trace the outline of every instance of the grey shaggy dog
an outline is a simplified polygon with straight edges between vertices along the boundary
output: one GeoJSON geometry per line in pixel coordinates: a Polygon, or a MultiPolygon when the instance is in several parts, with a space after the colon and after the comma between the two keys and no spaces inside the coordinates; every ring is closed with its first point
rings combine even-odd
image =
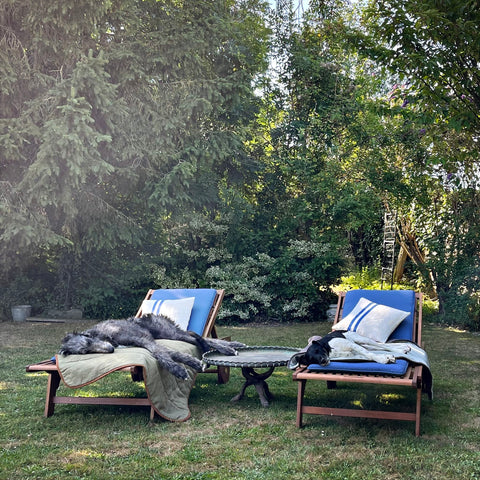
{"type": "Polygon", "coordinates": [[[109,320],[101,322],[91,328],[81,332],[75,332],[67,334],[62,341],[62,345],[59,353],[64,355],[96,353],[113,353],[116,347],[123,346],[143,347],[151,353],[161,366],[178,378],[187,379],[188,373],[182,364],[187,365],[198,371],[202,371],[202,363],[196,358],[188,354],[172,350],[154,341],[158,339],[180,340],[199,347],[202,353],[214,349],[226,355],[237,355],[236,348],[245,347],[242,343],[202,337],[194,332],[187,332],[178,327],[171,319],[160,315],[147,314],[139,318],[133,318],[118,320],[109,320]]]}

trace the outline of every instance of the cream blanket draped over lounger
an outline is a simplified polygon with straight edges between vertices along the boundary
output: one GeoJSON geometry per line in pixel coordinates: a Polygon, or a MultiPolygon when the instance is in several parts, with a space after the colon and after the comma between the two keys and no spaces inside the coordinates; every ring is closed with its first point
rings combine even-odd
{"type": "MultiPolygon", "coordinates": [[[[146,349],[137,347],[128,347],[124,348],[117,348],[113,354],[93,354],[65,356],[57,354],[56,361],[61,377],[66,386],[73,388],[79,388],[96,381],[112,372],[129,367],[142,367],[146,392],[157,414],[170,421],[184,421],[191,417],[188,405],[188,399],[196,377],[196,372],[189,367],[185,366],[189,374],[189,379],[183,380],[174,376],[160,366],[154,358],[146,349]]],[[[157,340],[157,342],[170,349],[186,353],[201,359],[201,351],[195,346],[185,342],[170,340],[157,340]]]]}

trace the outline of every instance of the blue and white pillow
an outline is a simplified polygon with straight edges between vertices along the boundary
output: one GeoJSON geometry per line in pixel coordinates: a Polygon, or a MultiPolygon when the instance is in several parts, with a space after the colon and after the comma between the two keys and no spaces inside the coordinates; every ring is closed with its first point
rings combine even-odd
{"type": "Polygon", "coordinates": [[[410,312],[404,311],[370,301],[362,297],[355,306],[350,313],[345,316],[341,321],[332,326],[332,330],[346,330],[355,332],[361,335],[372,339],[378,342],[385,342],[401,322],[408,316],[410,312]]]}
{"type": "Polygon", "coordinates": [[[162,315],[167,317],[174,321],[182,330],[187,330],[195,298],[196,297],[187,297],[189,298],[160,300],[144,300],[142,303],[141,310],[142,314],[146,314],[151,313],[157,315],[162,315]]]}

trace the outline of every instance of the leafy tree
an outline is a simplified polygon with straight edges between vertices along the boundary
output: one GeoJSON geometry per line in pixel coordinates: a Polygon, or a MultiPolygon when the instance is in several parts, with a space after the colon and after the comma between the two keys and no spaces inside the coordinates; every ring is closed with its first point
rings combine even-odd
{"type": "Polygon", "coordinates": [[[372,84],[368,76],[361,73],[364,66],[359,58],[345,47],[345,37],[348,31],[346,24],[348,11],[343,7],[342,2],[312,2],[310,12],[301,29],[294,28],[285,36],[280,38],[280,50],[285,58],[284,69],[279,76],[284,85],[280,92],[285,92],[283,100],[285,114],[272,133],[275,159],[281,178],[285,179],[286,200],[290,205],[287,209],[282,204],[282,211],[291,211],[297,223],[297,232],[307,232],[309,239],[315,231],[339,246],[343,246],[342,256],[351,253],[369,264],[376,255],[373,244],[371,252],[362,251],[360,238],[369,231],[373,233],[378,226],[381,200],[354,167],[352,159],[359,155],[359,146],[366,132],[364,124],[369,110],[365,98],[372,84]]]}
{"type": "MultiPolygon", "coordinates": [[[[87,0],[59,2],[24,0],[5,0],[0,7],[1,50],[0,57],[0,107],[0,175],[1,181],[0,236],[4,286],[29,266],[47,261],[47,270],[57,276],[56,302],[81,304],[96,291],[100,292],[115,276],[120,296],[133,280],[124,273],[133,262],[144,262],[143,271],[156,255],[164,255],[165,221],[180,217],[185,211],[215,210],[220,182],[230,181],[230,165],[239,164],[232,159],[242,157],[244,129],[255,111],[252,78],[265,67],[267,30],[262,23],[263,4],[255,0],[190,2],[121,0],[117,2],[87,0]]],[[[149,280],[147,273],[138,282],[149,280]]]]}
{"type": "Polygon", "coordinates": [[[359,113],[358,90],[347,69],[351,61],[334,40],[336,32],[342,34],[342,25],[332,28],[337,20],[338,11],[333,8],[301,25],[288,28],[281,22],[276,31],[275,72],[272,81],[264,86],[264,105],[258,122],[264,129],[262,135],[252,138],[248,145],[252,156],[261,167],[257,178],[248,184],[240,194],[229,191],[230,205],[237,209],[236,224],[231,226],[230,233],[238,268],[217,266],[209,272],[224,280],[231,279],[230,289],[243,280],[250,286],[240,291],[250,291],[254,282],[263,293],[263,303],[253,296],[236,299],[245,306],[242,310],[232,308],[240,318],[253,309],[263,316],[280,319],[302,318],[309,319],[322,317],[331,298],[328,287],[338,278],[345,260],[357,256],[370,263],[375,247],[357,240],[366,236],[371,224],[378,225],[381,200],[357,183],[343,167],[343,163],[351,153],[349,128],[359,113]],[[257,269],[252,267],[254,259],[258,259],[257,269]]]}
{"type": "Polygon", "coordinates": [[[409,83],[409,89],[421,105],[424,115],[441,116],[448,125],[457,129],[464,127],[478,135],[480,128],[480,77],[478,69],[478,63],[480,59],[480,44],[478,40],[478,25],[480,21],[480,12],[477,1],[458,1],[440,2],[436,0],[423,0],[419,2],[402,2],[395,0],[372,2],[366,12],[367,16],[369,53],[376,59],[394,72],[403,76],[409,83]],[[377,48],[373,47],[374,41],[377,48]]]}
{"type": "Polygon", "coordinates": [[[371,35],[381,46],[370,50],[370,54],[394,72],[404,77],[407,82],[403,90],[403,104],[422,131],[423,150],[427,153],[426,162],[421,165],[422,175],[429,197],[418,196],[410,216],[413,220],[413,229],[425,256],[425,264],[421,266],[426,280],[432,279],[440,300],[440,310],[453,318],[466,317],[472,308],[478,311],[479,293],[474,281],[479,272],[478,257],[480,250],[477,211],[479,188],[478,142],[480,131],[480,77],[478,71],[480,48],[477,25],[480,20],[480,14],[477,2],[438,2],[428,0],[420,3],[408,2],[375,2],[367,12],[371,35]]]}

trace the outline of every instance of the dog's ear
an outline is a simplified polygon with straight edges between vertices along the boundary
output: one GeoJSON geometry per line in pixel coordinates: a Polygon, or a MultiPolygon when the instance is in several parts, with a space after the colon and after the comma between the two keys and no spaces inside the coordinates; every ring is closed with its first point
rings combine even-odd
{"type": "Polygon", "coordinates": [[[71,333],[66,334],[62,341],[62,345],[61,348],[58,353],[67,356],[65,355],[69,355],[72,353],[66,344],[74,337],[79,334],[76,331],[71,333]]]}
{"type": "Polygon", "coordinates": [[[70,340],[70,339],[74,337],[73,336],[77,335],[77,332],[72,332],[74,333],[70,333],[66,334],[62,341],[62,342],[66,342],[70,340]]]}
{"type": "Polygon", "coordinates": [[[64,345],[62,345],[58,353],[66,356],[71,354],[70,350],[64,345]]]}
{"type": "Polygon", "coordinates": [[[331,347],[328,341],[322,341],[322,339],[318,340],[315,340],[311,343],[313,344],[320,348],[324,348],[328,354],[331,352],[331,347]]]}
{"type": "Polygon", "coordinates": [[[298,363],[298,365],[308,365],[306,359],[306,355],[304,354],[296,356],[295,357],[295,358],[298,363]]]}

